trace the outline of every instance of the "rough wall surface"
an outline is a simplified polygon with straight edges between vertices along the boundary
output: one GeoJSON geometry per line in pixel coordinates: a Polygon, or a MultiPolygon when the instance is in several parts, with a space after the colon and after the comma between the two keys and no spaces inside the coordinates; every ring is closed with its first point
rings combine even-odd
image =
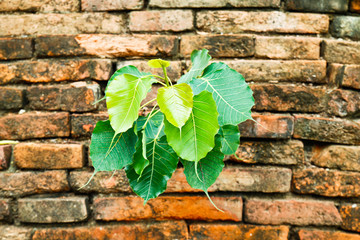
{"type": "Polygon", "coordinates": [[[345,239],[360,240],[360,0],[354,0],[187,0],[1,0],[0,6],[0,140],[18,140],[20,144],[0,146],[0,239],[234,239],[317,239],[336,240],[345,239]],[[190,51],[206,47],[214,59],[223,61],[244,75],[253,90],[256,103],[253,116],[258,123],[248,122],[241,124],[241,143],[237,152],[238,158],[231,156],[226,159],[226,167],[215,184],[209,189],[214,201],[225,213],[215,210],[203,194],[189,187],[183,174],[183,169],[179,168],[169,182],[166,193],[144,206],[142,200],[133,194],[123,172],[97,174],[88,186],[80,189],[92,174],[91,160],[88,156],[90,137],[96,121],[107,118],[105,104],[91,104],[103,96],[107,80],[116,69],[131,63],[147,71],[146,60],[160,57],[171,61],[170,77],[174,82],[188,68],[190,51]]]}

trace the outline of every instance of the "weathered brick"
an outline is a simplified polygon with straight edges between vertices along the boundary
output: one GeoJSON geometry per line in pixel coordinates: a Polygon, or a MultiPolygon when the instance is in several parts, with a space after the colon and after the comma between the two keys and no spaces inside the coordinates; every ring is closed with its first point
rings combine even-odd
{"type": "Polygon", "coordinates": [[[328,93],[326,101],[327,107],[327,113],[342,117],[348,116],[357,117],[355,116],[360,116],[360,92],[356,91],[344,90],[340,89],[336,89],[328,93]]]}
{"type": "Polygon", "coordinates": [[[34,12],[77,12],[80,8],[79,1],[75,0],[53,0],[49,1],[37,0],[5,0],[0,2],[0,12],[13,12],[17,11],[34,12]]]}
{"type": "Polygon", "coordinates": [[[356,89],[360,89],[360,65],[345,65],[341,85],[345,87],[348,87],[356,89]]]}
{"type": "Polygon", "coordinates": [[[322,117],[306,116],[296,115],[295,118],[295,122],[294,133],[293,137],[296,138],[311,140],[325,142],[331,142],[345,144],[360,144],[360,125],[355,122],[348,120],[324,118],[322,117]]]}
{"type": "Polygon", "coordinates": [[[304,112],[320,112],[323,110],[325,97],[325,89],[313,87],[303,86],[286,85],[272,84],[266,84],[264,85],[251,85],[251,89],[253,90],[253,95],[255,99],[255,105],[253,108],[254,110],[265,111],[304,112]]]}
{"type": "Polygon", "coordinates": [[[212,240],[216,240],[220,239],[224,240],[243,239],[251,239],[256,240],[267,239],[288,240],[289,228],[288,226],[259,226],[255,225],[233,224],[223,224],[219,223],[211,224],[197,223],[199,224],[190,224],[190,239],[197,240],[205,239],[212,240]]]}
{"type": "Polygon", "coordinates": [[[110,60],[91,59],[71,60],[63,59],[65,60],[48,60],[26,61],[4,64],[0,64],[0,85],[8,83],[22,81],[35,83],[61,81],[75,81],[87,79],[102,80],[109,80],[112,67],[110,60]]]}
{"type": "Polygon", "coordinates": [[[307,169],[301,169],[294,171],[293,176],[293,190],[298,193],[305,194],[312,194],[331,197],[337,197],[335,196],[346,197],[356,197],[360,196],[360,173],[350,172],[345,172],[333,170],[329,170],[316,168],[311,168],[307,169]]]}
{"type": "Polygon", "coordinates": [[[301,141],[293,140],[277,141],[260,141],[253,142],[249,141],[243,142],[242,140],[239,147],[236,152],[237,158],[235,156],[231,156],[228,158],[232,161],[234,161],[253,164],[254,163],[268,164],[291,165],[295,165],[300,164],[304,162],[304,146],[301,141]]]}
{"type": "Polygon", "coordinates": [[[176,53],[178,46],[178,41],[176,36],[154,35],[119,35],[97,34],[81,34],[73,36],[69,35],[45,36],[41,36],[35,40],[35,44],[36,54],[39,56],[78,56],[85,55],[112,58],[121,57],[150,56],[170,56],[176,53]]]}
{"type": "MultiPolygon", "coordinates": [[[[0,221],[9,220],[10,220],[9,218],[11,213],[10,210],[11,209],[10,204],[10,199],[0,199],[0,221]]],[[[1,237],[1,233],[0,235],[1,237]]]]}
{"type": "MultiPolygon", "coordinates": [[[[117,62],[117,68],[119,69],[123,67],[128,65],[132,65],[138,68],[140,71],[145,72],[150,72],[157,75],[162,76],[163,74],[163,70],[159,68],[160,69],[151,69],[147,63],[148,60],[127,60],[125,61],[121,61],[117,62]]],[[[170,61],[170,66],[166,69],[168,77],[173,81],[171,82],[175,82],[181,77],[182,69],[182,65],[180,61],[170,61]]]]}
{"type": "Polygon", "coordinates": [[[323,202],[299,200],[272,200],[250,199],[245,202],[244,218],[247,222],[259,224],[266,224],[277,225],[281,224],[302,225],[320,225],[337,226],[341,224],[341,218],[339,213],[333,202],[323,202]]]}
{"type": "MultiPolygon", "coordinates": [[[[0,38],[0,58],[1,60],[20,59],[31,58],[32,56],[32,40],[29,38],[0,38]]],[[[0,4],[0,9],[1,7],[1,2],[0,4]]]]}
{"type": "Polygon", "coordinates": [[[287,82],[299,82],[322,83],[326,83],[326,61],[320,60],[297,60],[293,61],[271,60],[226,60],[221,62],[228,64],[232,68],[241,73],[247,81],[255,81],[257,82],[262,81],[267,82],[272,81],[287,82]]]}
{"type": "Polygon", "coordinates": [[[77,222],[85,220],[88,216],[87,203],[87,197],[63,197],[59,198],[24,198],[18,200],[19,218],[20,222],[35,223],[62,223],[77,222]]]}
{"type": "Polygon", "coordinates": [[[257,36],[255,43],[255,56],[260,58],[283,59],[319,59],[320,55],[320,44],[321,40],[319,38],[291,37],[269,37],[257,36]]]}
{"type": "Polygon", "coordinates": [[[10,145],[0,145],[0,170],[5,170],[9,167],[11,158],[12,150],[12,146],[10,145]]]}
{"type": "Polygon", "coordinates": [[[325,33],[328,31],[329,23],[329,18],[327,15],[298,13],[287,13],[275,11],[267,12],[256,12],[234,11],[201,11],[197,13],[196,22],[197,28],[202,31],[214,33],[239,33],[247,31],[256,32],[266,32],[289,33],[306,33],[310,34],[319,33],[325,33]]]}
{"type": "Polygon", "coordinates": [[[140,9],[144,6],[144,1],[142,0],[134,0],[130,1],[124,0],[104,0],[100,2],[96,0],[81,0],[81,7],[82,11],[104,11],[125,10],[133,10],[140,9]]]}
{"type": "MultiPolygon", "coordinates": [[[[269,167],[270,168],[264,168],[229,167],[225,167],[213,185],[207,190],[210,192],[216,192],[220,191],[229,192],[289,192],[290,190],[291,176],[292,174],[290,169],[269,167]]],[[[182,168],[176,170],[172,177],[169,181],[167,187],[167,192],[199,192],[199,190],[190,188],[187,182],[182,168]]]]}
{"type": "Polygon", "coordinates": [[[40,138],[61,137],[65,137],[70,135],[70,127],[69,114],[64,112],[58,113],[50,113],[32,112],[21,114],[10,114],[0,117],[0,139],[25,139],[40,138]]]}
{"type": "Polygon", "coordinates": [[[328,74],[328,83],[329,87],[333,87],[336,88],[340,87],[343,78],[344,72],[344,67],[346,67],[342,64],[334,63],[330,63],[327,70],[328,74]]]}
{"type": "Polygon", "coordinates": [[[177,32],[189,30],[192,30],[194,26],[193,25],[194,17],[192,11],[188,10],[153,10],[151,11],[136,11],[130,12],[129,17],[129,29],[132,31],[172,31],[177,32]]]}
{"type": "Polygon", "coordinates": [[[342,225],[341,227],[346,230],[355,231],[360,232],[360,206],[357,205],[359,204],[346,204],[340,206],[339,211],[342,218],[342,225]]]}
{"type": "Polygon", "coordinates": [[[224,220],[241,221],[242,215],[242,201],[241,197],[212,197],[213,202],[225,212],[221,212],[214,208],[210,202],[206,197],[195,197],[186,196],[182,197],[159,197],[155,199],[151,199],[146,205],[143,205],[143,200],[138,197],[118,197],[96,198],[94,200],[94,209],[95,219],[98,220],[108,221],[115,220],[119,221],[126,220],[135,220],[152,218],[161,219],[172,219],[205,220],[224,220]]]}
{"type": "Polygon", "coordinates": [[[354,39],[360,39],[360,17],[350,16],[335,16],[331,24],[330,29],[331,34],[336,37],[348,37],[354,39]]]}
{"type": "Polygon", "coordinates": [[[348,8],[348,0],[321,0],[317,1],[305,0],[300,1],[292,0],[287,0],[286,3],[286,8],[290,10],[302,11],[309,12],[346,12],[348,8]]]}
{"type": "Polygon", "coordinates": [[[316,230],[312,230],[302,229],[298,232],[299,240],[310,240],[317,239],[336,240],[360,240],[360,236],[358,234],[354,234],[338,231],[330,231],[316,230]]]}
{"type": "Polygon", "coordinates": [[[11,15],[0,15],[0,35],[33,35],[56,34],[69,34],[92,33],[110,33],[117,34],[122,33],[126,30],[125,24],[124,15],[115,15],[107,13],[77,13],[55,14],[49,13],[51,14],[33,14],[11,15]],[[10,28],[7,26],[14,26],[10,28]]]}
{"type": "Polygon", "coordinates": [[[56,170],[55,171],[35,172],[26,172],[8,173],[0,172],[0,196],[6,196],[4,197],[13,196],[22,196],[34,194],[39,193],[51,193],[65,191],[69,190],[66,171],[56,170]]]}
{"type": "Polygon", "coordinates": [[[4,225],[0,225],[0,239],[5,240],[25,240],[30,239],[32,234],[33,230],[32,228],[22,226],[20,227],[16,226],[4,225]]]}
{"type": "Polygon", "coordinates": [[[335,63],[356,64],[360,64],[360,43],[358,42],[342,41],[334,40],[330,40],[326,39],[323,43],[322,54],[323,58],[327,61],[331,63],[335,63]]]}
{"type": "Polygon", "coordinates": [[[28,105],[30,109],[49,110],[59,110],[62,108],[60,107],[61,101],[61,94],[62,86],[60,85],[35,85],[26,89],[26,96],[29,103],[28,105]]]}
{"type": "Polygon", "coordinates": [[[60,240],[83,239],[112,240],[120,239],[135,240],[146,240],[150,239],[154,240],[173,239],[185,240],[188,239],[188,232],[186,223],[182,221],[163,221],[159,222],[136,223],[132,224],[109,225],[89,227],[61,228],[53,228],[37,229],[34,234],[32,240],[60,240]]]}
{"type": "Polygon", "coordinates": [[[350,11],[360,13],[360,0],[349,0],[351,1],[350,6],[350,11]]]}
{"type": "Polygon", "coordinates": [[[84,186],[92,176],[93,172],[75,171],[70,172],[69,183],[72,189],[77,192],[86,193],[96,192],[99,193],[127,192],[131,192],[131,189],[128,180],[124,171],[123,170],[119,170],[114,173],[110,172],[98,172],[89,183],[88,185],[84,186]]]}
{"type": "Polygon", "coordinates": [[[71,136],[74,137],[87,136],[87,137],[91,136],[93,130],[97,122],[98,121],[103,120],[107,120],[109,115],[105,112],[100,112],[102,113],[98,113],[76,114],[72,114],[71,117],[71,136]]]}
{"type": "Polygon", "coordinates": [[[241,137],[258,138],[272,138],[285,139],[290,138],[293,132],[294,122],[293,118],[288,115],[266,115],[252,114],[253,119],[257,122],[255,122],[252,120],[248,120],[240,124],[239,127],[241,133],[241,137]]]}
{"type": "Polygon", "coordinates": [[[265,7],[280,8],[280,0],[262,0],[258,1],[246,0],[239,1],[233,0],[205,0],[189,1],[173,0],[169,1],[155,0],[150,0],[149,6],[153,7],[168,8],[213,8],[230,7],[228,6],[237,7],[265,7]]]}
{"type": "Polygon", "coordinates": [[[9,87],[0,87],[0,109],[18,109],[23,107],[24,93],[23,88],[9,87]]]}
{"type": "Polygon", "coordinates": [[[35,143],[19,143],[14,148],[14,160],[16,164],[19,168],[42,169],[59,169],[76,168],[80,168],[84,166],[84,156],[85,158],[84,146],[81,144],[57,144],[35,143]]]}
{"type": "Polygon", "coordinates": [[[354,146],[332,145],[327,146],[317,146],[313,149],[312,153],[311,162],[316,165],[322,167],[354,171],[360,171],[360,146],[354,146]]]}
{"type": "Polygon", "coordinates": [[[253,37],[249,35],[208,35],[210,36],[202,35],[186,35],[181,37],[180,53],[186,56],[190,56],[193,50],[205,48],[209,50],[209,54],[213,57],[246,57],[253,56],[255,52],[255,46],[253,37]]]}

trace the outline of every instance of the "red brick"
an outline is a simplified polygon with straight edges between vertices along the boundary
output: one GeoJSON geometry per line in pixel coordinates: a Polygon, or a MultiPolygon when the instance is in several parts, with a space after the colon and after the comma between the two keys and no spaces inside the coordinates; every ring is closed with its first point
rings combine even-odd
{"type": "Polygon", "coordinates": [[[304,146],[301,141],[293,140],[288,140],[282,141],[276,140],[278,141],[258,141],[254,142],[248,141],[241,141],[239,148],[236,152],[237,158],[233,155],[228,158],[232,161],[254,164],[254,163],[267,164],[292,165],[302,164],[304,161],[304,146]]]}
{"type": "Polygon", "coordinates": [[[299,238],[301,240],[310,240],[317,239],[336,240],[360,240],[360,236],[358,234],[354,234],[337,231],[333,231],[313,230],[309,230],[303,229],[298,232],[299,238]]]}
{"type": "Polygon", "coordinates": [[[76,114],[72,114],[71,117],[71,136],[74,137],[87,136],[87,137],[91,136],[93,130],[97,122],[98,121],[103,120],[107,120],[108,116],[107,112],[100,112],[102,113],[98,113],[76,114]]]}
{"type": "Polygon", "coordinates": [[[10,145],[0,145],[0,170],[5,170],[9,167],[11,158],[12,150],[12,146],[10,145]]]}
{"type": "Polygon", "coordinates": [[[88,216],[87,203],[87,197],[63,197],[59,198],[27,198],[19,199],[18,202],[19,215],[18,217],[21,222],[34,223],[62,223],[77,222],[85,220],[88,216]]]}
{"type": "Polygon", "coordinates": [[[328,31],[329,23],[329,18],[327,15],[315,14],[293,13],[286,13],[277,11],[263,12],[228,11],[201,11],[197,13],[196,21],[196,25],[199,30],[202,31],[214,33],[238,33],[250,31],[253,32],[266,32],[289,33],[306,33],[310,34],[317,33],[325,33],[328,31]]]}
{"type": "Polygon", "coordinates": [[[272,60],[226,60],[221,62],[228,64],[232,68],[241,73],[247,81],[266,82],[272,81],[287,82],[298,82],[321,83],[326,83],[326,61],[320,60],[296,60],[292,61],[272,60]]]}
{"type": "Polygon", "coordinates": [[[261,224],[267,224],[276,225],[280,224],[303,225],[318,225],[337,226],[341,224],[341,217],[333,202],[306,201],[302,200],[270,200],[250,199],[246,201],[245,206],[244,217],[246,222],[261,224]]]}
{"type": "Polygon", "coordinates": [[[57,144],[35,143],[20,143],[15,146],[14,151],[14,160],[16,164],[19,168],[42,169],[55,169],[80,168],[84,166],[84,156],[85,158],[84,146],[81,144],[57,144]]]}
{"type": "Polygon", "coordinates": [[[349,116],[359,116],[360,114],[360,92],[347,90],[337,89],[328,93],[328,97],[326,102],[327,104],[327,112],[330,114],[342,117],[349,116]]]}
{"type": "Polygon", "coordinates": [[[0,228],[0,239],[7,240],[25,240],[30,239],[33,231],[33,229],[28,227],[21,226],[21,227],[6,225],[1,225],[0,228]]]}
{"type": "Polygon", "coordinates": [[[360,89],[360,65],[345,65],[344,70],[344,74],[342,80],[341,85],[345,87],[348,87],[356,89],[360,89]]]}
{"type": "Polygon", "coordinates": [[[339,119],[334,119],[319,117],[310,116],[306,116],[296,115],[295,119],[294,138],[296,138],[326,142],[331,142],[345,144],[360,144],[360,125],[352,121],[339,119]]]}
{"type": "Polygon", "coordinates": [[[50,113],[32,112],[21,114],[10,114],[0,117],[0,139],[22,139],[42,138],[61,137],[65,137],[70,135],[70,127],[69,114],[64,112],[58,113],[50,113]]]}
{"type": "Polygon", "coordinates": [[[192,11],[188,10],[153,10],[151,11],[136,11],[130,12],[129,17],[129,29],[132,31],[170,31],[177,32],[189,30],[192,30],[194,26],[193,25],[194,17],[192,11]]]}
{"type": "Polygon", "coordinates": [[[154,35],[118,35],[96,34],[83,34],[79,35],[74,35],[42,36],[36,39],[35,49],[38,56],[78,56],[85,55],[110,58],[144,56],[168,56],[175,55],[178,47],[178,41],[176,36],[154,35]]]}
{"type": "Polygon", "coordinates": [[[298,169],[293,172],[293,184],[292,188],[294,192],[305,194],[312,194],[331,197],[360,197],[360,173],[350,172],[345,172],[333,170],[329,170],[317,168],[310,168],[308,169],[298,169]]]}
{"type": "MultiPolygon", "coordinates": [[[[132,65],[138,68],[140,71],[145,72],[149,72],[156,75],[163,76],[163,70],[159,68],[160,69],[151,69],[148,64],[147,65],[148,60],[127,60],[125,61],[121,61],[117,62],[117,68],[119,69],[123,67],[128,65],[132,65]]],[[[180,61],[170,61],[170,66],[166,69],[168,77],[170,78],[172,82],[176,82],[181,76],[182,70],[182,65],[180,61]]]]}
{"type": "Polygon", "coordinates": [[[80,8],[79,1],[75,0],[52,0],[48,1],[38,0],[9,0],[4,1],[0,2],[0,12],[13,12],[17,11],[36,12],[77,12],[80,8]]]}
{"type": "Polygon", "coordinates": [[[250,35],[186,35],[181,37],[180,53],[185,56],[190,56],[193,50],[205,48],[209,50],[209,54],[214,58],[225,57],[246,57],[253,56],[255,52],[255,46],[253,37],[250,35]]]}
{"type": "Polygon", "coordinates": [[[104,0],[100,2],[96,0],[81,0],[81,7],[82,11],[104,11],[125,10],[133,10],[140,9],[144,6],[144,1],[142,0],[134,0],[130,1],[124,0],[104,0]]]}
{"type": "MultiPolygon", "coordinates": [[[[32,56],[32,40],[29,38],[0,38],[0,58],[1,60],[20,59],[31,58],[32,56]]],[[[0,10],[1,8],[1,2],[0,4],[0,10]]]]}
{"type": "Polygon", "coordinates": [[[125,32],[125,24],[124,15],[115,15],[107,13],[68,13],[60,14],[51,13],[47,14],[36,14],[6,15],[0,15],[0,35],[6,36],[13,35],[23,35],[68,34],[95,33],[108,33],[119,34],[125,32]],[[7,26],[14,26],[10,28],[7,26]]]}
{"type": "Polygon", "coordinates": [[[112,67],[110,60],[91,59],[71,60],[63,59],[65,60],[48,60],[28,61],[24,61],[6,64],[0,64],[0,85],[12,82],[22,81],[34,83],[61,81],[75,81],[87,79],[102,80],[109,80],[112,67]]]}
{"type": "Polygon", "coordinates": [[[304,86],[285,85],[273,84],[267,84],[261,85],[255,84],[250,86],[253,91],[253,95],[255,99],[255,105],[252,109],[262,111],[295,112],[320,112],[323,110],[325,97],[325,89],[321,88],[304,86]]]}
{"type": "Polygon", "coordinates": [[[339,211],[342,218],[342,225],[341,227],[346,230],[355,231],[360,232],[360,206],[357,205],[359,204],[346,204],[340,206],[339,211]]]}
{"type": "Polygon", "coordinates": [[[6,220],[9,221],[10,219],[10,214],[11,214],[10,210],[11,208],[10,203],[10,199],[0,199],[0,221],[6,220]]]}
{"type": "Polygon", "coordinates": [[[257,36],[255,43],[255,53],[256,57],[262,58],[281,59],[319,59],[320,55],[320,44],[321,40],[319,38],[291,37],[269,37],[257,36]]]}
{"type": "Polygon", "coordinates": [[[350,7],[350,11],[360,13],[360,0],[351,0],[350,7]]]}
{"type": "Polygon", "coordinates": [[[36,85],[30,87],[26,89],[26,96],[29,103],[28,105],[31,109],[48,110],[59,110],[62,108],[60,107],[61,101],[61,91],[63,86],[61,85],[36,85]]]}
{"type": "Polygon", "coordinates": [[[34,234],[32,240],[64,240],[83,239],[112,240],[124,239],[131,240],[152,240],[175,239],[184,240],[188,239],[188,232],[186,223],[182,221],[162,221],[160,222],[136,223],[132,224],[108,225],[90,227],[88,226],[84,227],[66,228],[53,228],[37,229],[34,234]]]}
{"type": "Polygon", "coordinates": [[[18,109],[23,107],[23,105],[24,93],[23,88],[9,87],[0,87],[0,109],[18,109]]]}
{"type": "Polygon", "coordinates": [[[168,8],[211,8],[230,7],[228,6],[235,7],[265,7],[280,8],[280,0],[261,0],[257,1],[247,0],[238,1],[226,0],[207,0],[189,1],[173,0],[169,1],[155,0],[150,0],[149,6],[153,7],[168,8]]]}
{"type": "Polygon", "coordinates": [[[292,117],[288,115],[260,115],[255,113],[251,115],[256,122],[252,120],[248,120],[240,124],[239,127],[241,133],[241,137],[258,138],[271,138],[286,139],[291,137],[293,130],[294,121],[292,117]]]}
{"type": "Polygon", "coordinates": [[[51,193],[65,191],[69,190],[67,179],[67,175],[65,171],[58,170],[56,171],[34,172],[24,172],[8,173],[0,172],[0,196],[22,196],[40,193],[51,193]]]}
{"type": "Polygon", "coordinates": [[[360,164],[359,160],[360,158],[360,146],[354,146],[332,145],[327,146],[316,146],[313,150],[311,160],[312,163],[318,166],[322,167],[338,169],[344,170],[355,171],[360,171],[360,164]]]}
{"type": "Polygon", "coordinates": [[[342,0],[320,1],[316,1],[316,2],[309,0],[295,1],[297,0],[287,0],[286,3],[286,8],[290,10],[300,11],[311,12],[346,12],[348,8],[348,0],[342,0]]]}
{"type": "Polygon", "coordinates": [[[289,230],[289,226],[267,226],[247,225],[239,224],[241,225],[219,223],[211,224],[207,224],[202,223],[198,224],[190,224],[190,238],[194,240],[206,239],[211,240],[216,240],[220,239],[225,240],[241,239],[258,240],[271,239],[284,240],[288,239],[289,230]]]}
{"type": "Polygon", "coordinates": [[[112,172],[98,172],[94,177],[89,183],[88,185],[84,186],[92,176],[93,172],[75,171],[70,172],[69,179],[69,183],[73,191],[84,193],[92,193],[90,192],[105,193],[125,192],[129,193],[132,192],[125,173],[124,170],[119,170],[114,173],[112,172]]]}
{"type": "Polygon", "coordinates": [[[323,50],[322,48],[323,54],[322,52],[323,57],[327,62],[336,63],[355,64],[359,64],[360,62],[360,43],[358,42],[345,41],[331,40],[326,39],[323,43],[323,50]]]}
{"type": "Polygon", "coordinates": [[[146,205],[143,205],[143,200],[139,197],[118,197],[96,198],[94,200],[94,212],[96,220],[110,221],[113,220],[119,221],[126,220],[136,220],[152,218],[161,219],[174,219],[201,220],[224,220],[241,221],[242,215],[242,201],[241,197],[212,197],[213,202],[225,212],[221,212],[214,208],[214,207],[206,197],[195,197],[185,196],[183,197],[159,197],[155,199],[151,199],[146,205]]]}

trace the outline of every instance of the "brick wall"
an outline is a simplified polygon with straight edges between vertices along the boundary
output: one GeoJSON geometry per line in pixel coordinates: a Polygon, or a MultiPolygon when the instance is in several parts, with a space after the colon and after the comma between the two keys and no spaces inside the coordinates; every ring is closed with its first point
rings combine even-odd
{"type": "Polygon", "coordinates": [[[18,140],[20,144],[0,146],[0,239],[257,239],[317,239],[336,240],[345,239],[360,240],[360,0],[242,0],[165,0],[2,0],[0,6],[0,140],[18,140]],[[183,169],[179,168],[169,182],[166,193],[144,206],[141,199],[133,194],[123,172],[110,173],[100,172],[86,187],[79,189],[92,175],[91,161],[88,156],[90,137],[96,121],[108,118],[104,103],[91,104],[103,96],[107,80],[116,69],[131,63],[147,71],[146,60],[160,57],[171,61],[170,77],[175,80],[188,68],[190,51],[206,47],[215,60],[221,60],[244,75],[253,90],[256,103],[253,116],[260,124],[248,122],[241,124],[241,143],[237,152],[238,158],[231,156],[226,159],[226,167],[214,185],[209,189],[214,201],[225,213],[215,210],[203,194],[189,187],[183,174],[183,169]]]}

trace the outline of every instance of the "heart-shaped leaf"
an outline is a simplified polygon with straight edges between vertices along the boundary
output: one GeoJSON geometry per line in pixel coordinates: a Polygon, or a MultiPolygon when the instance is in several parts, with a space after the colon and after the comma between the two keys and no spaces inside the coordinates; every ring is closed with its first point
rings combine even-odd
{"type": "Polygon", "coordinates": [[[144,77],[140,78],[129,74],[123,74],[114,78],[114,79],[110,84],[106,93],[106,102],[108,110],[110,122],[116,134],[123,132],[127,130],[132,127],[133,123],[138,117],[138,113],[140,106],[141,101],[145,98],[147,93],[151,88],[152,83],[154,83],[154,79],[150,77],[144,77]]]}
{"type": "Polygon", "coordinates": [[[170,66],[170,62],[160,59],[152,59],[154,60],[150,60],[149,59],[148,64],[151,68],[161,68],[165,67],[165,68],[170,66]]]}
{"type": "Polygon", "coordinates": [[[164,121],[165,125],[165,134],[170,145],[181,158],[190,161],[198,162],[202,158],[204,158],[209,151],[215,146],[214,137],[219,129],[219,125],[218,125],[216,105],[211,93],[204,91],[193,97],[193,108],[189,118],[185,125],[180,129],[174,126],[165,119],[164,121]]]}
{"type": "Polygon", "coordinates": [[[240,142],[240,132],[238,126],[234,125],[225,125],[219,128],[219,134],[221,137],[221,152],[226,155],[230,155],[235,154],[235,153],[239,146],[240,142]]]}
{"type": "Polygon", "coordinates": [[[196,77],[201,76],[203,71],[209,63],[211,57],[208,53],[208,50],[204,49],[202,50],[194,50],[191,55],[191,58],[192,66],[189,72],[188,72],[179,79],[178,83],[188,83],[190,82],[192,78],[196,77]]]}
{"type": "Polygon", "coordinates": [[[167,120],[176,127],[181,128],[185,123],[188,119],[192,110],[193,104],[193,93],[191,88],[187,83],[182,83],[173,86],[160,88],[158,91],[157,100],[159,106],[161,111],[165,114],[167,120]]]}

